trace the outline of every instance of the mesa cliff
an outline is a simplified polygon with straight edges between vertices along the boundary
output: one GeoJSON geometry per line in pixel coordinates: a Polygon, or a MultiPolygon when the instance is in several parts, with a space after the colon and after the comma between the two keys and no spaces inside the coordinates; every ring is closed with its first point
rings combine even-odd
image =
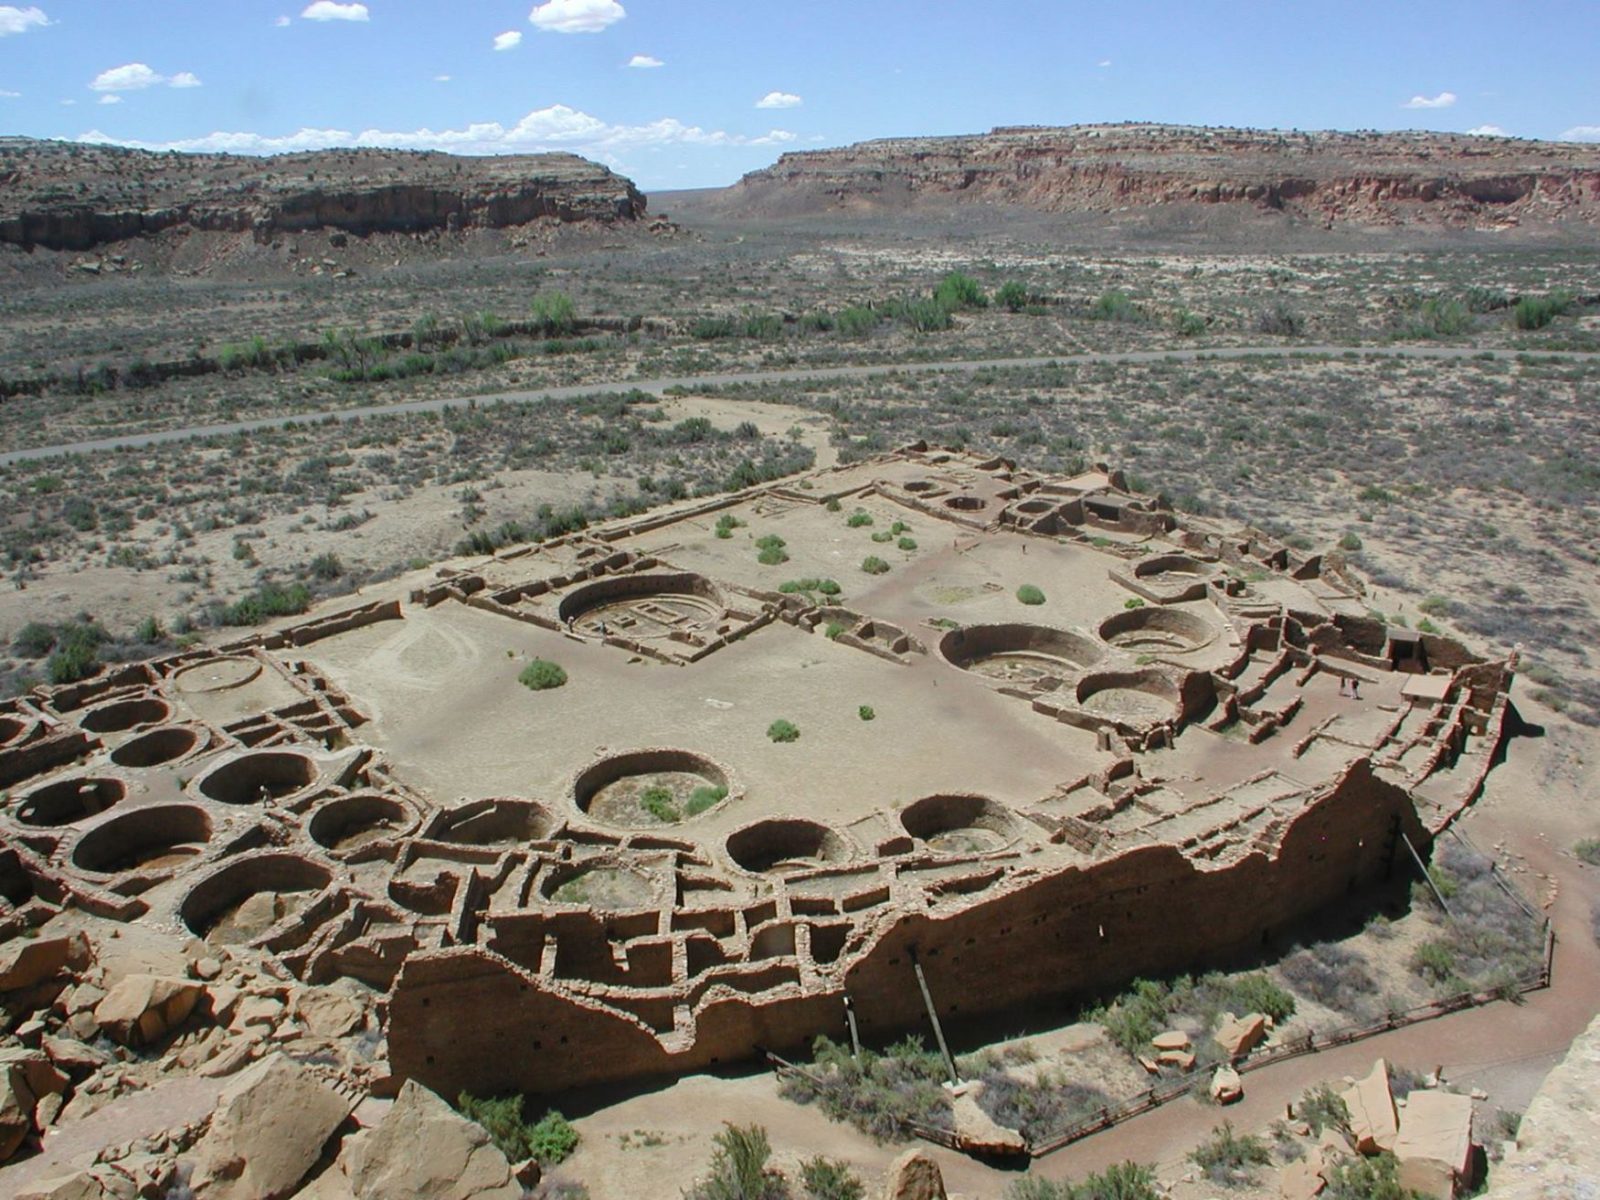
{"type": "Polygon", "coordinates": [[[262,242],[277,234],[322,229],[356,235],[521,226],[543,219],[564,223],[625,224],[643,218],[647,201],[630,180],[586,159],[565,153],[475,158],[436,153],[366,149],[322,151],[271,157],[217,154],[169,154],[119,148],[10,138],[0,139],[0,243],[76,251],[173,229],[255,235],[262,242]]]}
{"type": "Polygon", "coordinates": [[[873,140],[837,149],[785,153],[775,165],[749,174],[716,199],[729,215],[780,216],[820,210],[864,210],[940,202],[1003,205],[1049,213],[1095,213],[1167,205],[1230,205],[1282,212],[1330,228],[1336,225],[1425,225],[1449,228],[1506,229],[1525,223],[1600,224],[1600,146],[1442,133],[1296,132],[1136,124],[1002,128],[981,135],[873,140]]]}

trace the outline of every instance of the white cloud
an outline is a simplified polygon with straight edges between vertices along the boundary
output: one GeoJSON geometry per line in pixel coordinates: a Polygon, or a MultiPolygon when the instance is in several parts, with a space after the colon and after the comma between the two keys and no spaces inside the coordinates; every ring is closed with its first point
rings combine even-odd
{"type": "Polygon", "coordinates": [[[265,154],[350,147],[441,150],[461,154],[501,154],[564,150],[595,158],[607,158],[619,152],[664,146],[729,147],[782,145],[797,140],[793,132],[776,129],[755,137],[689,125],[670,117],[640,125],[617,125],[562,104],[530,112],[510,127],[499,122],[474,123],[459,129],[399,131],[367,130],[358,133],[347,130],[303,128],[289,135],[271,136],[248,132],[217,131],[202,137],[165,142],[151,142],[113,138],[97,129],[80,135],[77,141],[110,143],[144,149],[265,154]]]}
{"type": "Polygon", "coordinates": [[[316,0],[304,9],[300,14],[303,19],[322,22],[336,21],[359,22],[369,22],[369,10],[364,3],[338,3],[333,0],[316,0]]]}
{"type": "Polygon", "coordinates": [[[1415,95],[1401,107],[1409,109],[1440,109],[1447,108],[1455,104],[1458,98],[1453,92],[1443,91],[1433,97],[1428,97],[1421,95],[1415,95]]]}
{"type": "Polygon", "coordinates": [[[92,80],[88,86],[93,90],[109,92],[139,90],[164,83],[167,79],[145,64],[136,62],[103,71],[92,80]]]}
{"type": "Polygon", "coordinates": [[[799,95],[777,91],[771,91],[756,102],[755,106],[759,109],[785,109],[797,107],[802,104],[802,99],[799,95]]]}
{"type": "MultiPolygon", "coordinates": [[[[155,71],[144,63],[130,63],[99,73],[88,86],[93,90],[108,93],[135,91],[161,85],[182,89],[202,87],[202,81],[194,73],[185,71],[169,77],[155,71]]],[[[101,103],[115,103],[116,101],[102,98],[101,103]]]]}
{"type": "Polygon", "coordinates": [[[1511,136],[1504,128],[1492,124],[1484,124],[1465,131],[1470,136],[1505,137],[1511,136]]]}
{"type": "Polygon", "coordinates": [[[1600,125],[1579,125],[1567,129],[1559,136],[1559,140],[1566,141],[1583,142],[1600,141],[1600,125]]]}
{"type": "Polygon", "coordinates": [[[653,56],[641,54],[634,54],[627,63],[628,68],[641,69],[652,69],[664,66],[663,61],[653,56]]]}
{"type": "Polygon", "coordinates": [[[292,18],[286,15],[281,15],[274,20],[275,27],[280,28],[286,28],[292,25],[292,18]]]}
{"type": "Polygon", "coordinates": [[[100,96],[98,103],[102,105],[111,105],[122,104],[124,101],[121,95],[114,93],[108,93],[100,96]]]}
{"type": "Polygon", "coordinates": [[[600,32],[626,17],[625,8],[615,0],[548,0],[532,9],[529,16],[529,22],[543,31],[567,34],[600,32]]]}
{"type": "Polygon", "coordinates": [[[36,7],[21,8],[9,5],[0,5],[0,37],[24,33],[33,28],[41,28],[50,24],[46,14],[36,7]]]}
{"type": "Polygon", "coordinates": [[[433,77],[433,81],[437,83],[447,83],[451,81],[453,77],[448,74],[440,74],[433,77]]]}
{"type": "Polygon", "coordinates": [[[19,98],[21,93],[15,91],[0,89],[0,98],[19,98]]]}
{"type": "Polygon", "coordinates": [[[1108,68],[1112,66],[1112,60],[1108,59],[1102,59],[1097,62],[1097,67],[1103,69],[1108,68]]]}
{"type": "Polygon", "coordinates": [[[523,36],[520,31],[508,31],[498,34],[493,40],[493,50],[498,51],[506,51],[516,48],[521,44],[523,36]]]}

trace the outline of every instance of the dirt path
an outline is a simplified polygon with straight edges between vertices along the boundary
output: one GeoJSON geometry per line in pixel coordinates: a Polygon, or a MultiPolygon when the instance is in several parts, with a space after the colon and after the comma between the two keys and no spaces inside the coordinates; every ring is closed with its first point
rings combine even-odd
{"type": "Polygon", "coordinates": [[[323,411],[287,413],[267,418],[158,431],[0,453],[0,466],[71,454],[86,454],[278,428],[291,422],[311,424],[333,421],[343,422],[395,414],[433,412],[460,407],[548,401],[603,394],[621,394],[636,390],[659,396],[669,389],[692,390],[712,386],[867,378],[896,373],[976,372],[983,369],[1036,367],[1051,364],[1133,364],[1165,361],[1236,360],[1260,357],[1275,358],[1345,356],[1461,361],[1487,354],[1514,359],[1559,360],[1593,356],[1584,352],[1487,352],[1471,347],[1273,345],[1257,347],[1231,347],[1121,352],[1077,352],[1035,357],[903,362],[849,367],[826,367],[599,382],[540,389],[427,399],[323,411]]]}

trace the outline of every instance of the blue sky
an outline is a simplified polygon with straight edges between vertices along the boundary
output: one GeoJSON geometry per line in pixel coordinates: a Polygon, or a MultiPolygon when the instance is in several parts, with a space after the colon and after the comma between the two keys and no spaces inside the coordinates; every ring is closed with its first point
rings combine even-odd
{"type": "Polygon", "coordinates": [[[983,0],[815,0],[777,4],[758,0],[294,0],[40,0],[0,6],[0,133],[180,148],[261,152],[364,143],[485,153],[566,149],[608,163],[648,190],[726,184],[784,152],[884,136],[979,132],[996,125],[1138,120],[1305,129],[1419,128],[1600,141],[1600,2],[1551,0],[1537,6],[1475,0],[1347,0],[1315,5],[1304,0],[983,0]]]}

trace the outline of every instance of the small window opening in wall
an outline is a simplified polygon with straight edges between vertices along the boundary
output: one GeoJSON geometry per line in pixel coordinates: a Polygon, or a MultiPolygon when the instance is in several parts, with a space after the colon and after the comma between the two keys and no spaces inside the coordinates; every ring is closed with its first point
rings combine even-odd
{"type": "Polygon", "coordinates": [[[422,998],[422,1006],[426,1008],[431,1006],[431,999],[426,997],[422,998]]]}
{"type": "Polygon", "coordinates": [[[535,1040],[533,1043],[533,1047],[536,1051],[542,1049],[542,1040],[535,1040]]]}
{"type": "Polygon", "coordinates": [[[432,1065],[434,1064],[435,1060],[434,1056],[430,1055],[426,1055],[426,1060],[427,1064],[432,1065]]]}
{"type": "Polygon", "coordinates": [[[560,1038],[560,1044],[565,1045],[568,1043],[568,1036],[563,1034],[560,1038]]]}

